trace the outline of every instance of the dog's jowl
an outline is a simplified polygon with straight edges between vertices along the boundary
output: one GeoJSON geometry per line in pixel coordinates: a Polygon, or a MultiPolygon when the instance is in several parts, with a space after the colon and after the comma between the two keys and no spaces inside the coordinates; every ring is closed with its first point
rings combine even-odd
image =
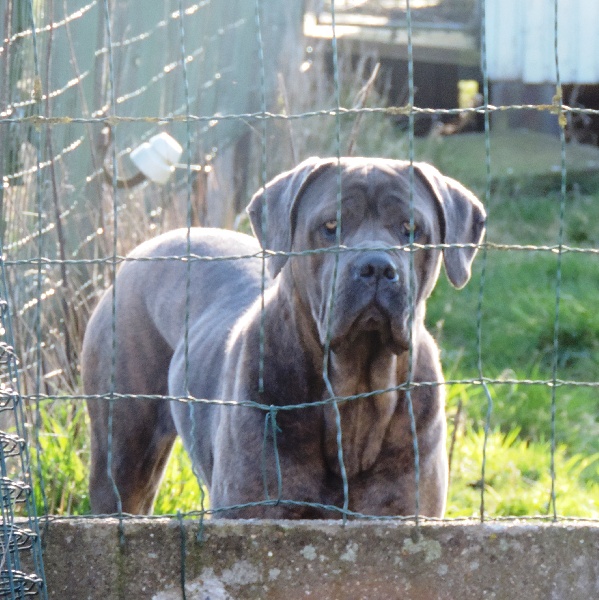
{"type": "Polygon", "coordinates": [[[436,283],[442,263],[453,286],[465,286],[484,227],[485,211],[473,194],[429,165],[384,159],[311,159],[274,179],[253,197],[248,209],[255,237],[217,229],[176,230],[148,241],[133,251],[116,276],[115,289],[107,291],[93,314],[84,339],[82,371],[91,422],[92,459],[90,485],[92,508],[95,513],[151,513],[154,498],[175,437],[180,434],[196,471],[207,485],[214,516],[304,518],[337,517],[347,497],[349,511],[363,514],[443,516],[447,489],[446,431],[443,378],[436,344],[424,326],[425,304],[436,283]],[[412,404],[418,452],[418,469],[409,408],[412,404]],[[265,293],[261,248],[268,250],[265,293]],[[169,400],[159,396],[201,399],[198,403],[169,400]],[[173,257],[185,257],[189,250],[196,259],[190,263],[173,257]]]}

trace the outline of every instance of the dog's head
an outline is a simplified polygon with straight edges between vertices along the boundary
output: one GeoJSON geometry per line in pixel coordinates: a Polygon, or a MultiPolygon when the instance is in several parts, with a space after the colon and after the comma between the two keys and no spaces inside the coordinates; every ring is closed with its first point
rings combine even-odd
{"type": "Polygon", "coordinates": [[[448,278],[455,287],[462,288],[470,278],[472,262],[484,230],[485,213],[481,204],[472,193],[455,180],[445,177],[431,165],[384,159],[356,158],[327,159],[309,158],[294,169],[275,178],[253,197],[248,209],[253,229],[263,248],[278,252],[306,253],[290,258],[282,253],[268,259],[270,272],[275,278],[283,269],[302,300],[310,309],[323,344],[329,334],[332,349],[352,343],[361,335],[376,335],[397,354],[406,349],[409,338],[410,307],[413,311],[412,319],[422,317],[424,303],[434,288],[439,272],[442,255],[448,278]],[[441,250],[434,245],[449,245],[441,250]],[[335,251],[338,240],[341,248],[335,251]],[[334,302],[329,301],[334,291],[334,302]]]}

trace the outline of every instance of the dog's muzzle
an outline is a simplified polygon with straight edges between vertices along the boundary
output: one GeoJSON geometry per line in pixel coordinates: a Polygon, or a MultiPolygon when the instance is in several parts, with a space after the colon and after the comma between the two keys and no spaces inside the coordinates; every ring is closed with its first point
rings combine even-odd
{"type": "Polygon", "coordinates": [[[346,344],[353,344],[362,334],[376,334],[382,344],[390,347],[393,352],[398,353],[404,350],[408,339],[406,306],[407,300],[403,274],[390,254],[382,251],[366,251],[359,254],[341,270],[341,277],[345,280],[339,288],[339,295],[335,304],[332,344],[333,349],[346,344]]]}

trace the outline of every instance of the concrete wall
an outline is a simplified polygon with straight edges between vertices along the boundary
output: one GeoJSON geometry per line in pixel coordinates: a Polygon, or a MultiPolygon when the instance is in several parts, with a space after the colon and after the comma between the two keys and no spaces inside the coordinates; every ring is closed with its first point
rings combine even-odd
{"type": "Polygon", "coordinates": [[[517,599],[570,600],[599,598],[599,525],[589,524],[463,523],[424,524],[417,531],[412,523],[350,522],[344,528],[339,522],[205,521],[200,541],[198,521],[124,519],[121,533],[116,519],[82,519],[50,522],[44,535],[45,549],[44,557],[49,597],[64,599],[129,599],[178,600],[182,598],[182,577],[185,581],[185,600],[292,599],[400,599],[421,600],[517,599]]]}

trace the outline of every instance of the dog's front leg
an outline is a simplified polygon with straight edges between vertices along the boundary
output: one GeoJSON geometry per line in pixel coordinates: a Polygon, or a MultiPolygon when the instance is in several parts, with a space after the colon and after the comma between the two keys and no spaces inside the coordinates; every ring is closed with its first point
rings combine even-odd
{"type": "Polygon", "coordinates": [[[297,411],[279,411],[274,417],[272,412],[255,408],[226,406],[221,408],[222,412],[215,440],[215,458],[210,495],[211,509],[217,517],[238,518],[333,518],[335,513],[324,508],[326,473],[326,466],[322,455],[320,436],[305,436],[302,430],[304,426],[313,429],[312,420],[318,417],[319,409],[302,409],[302,417],[298,424],[297,411]]]}

